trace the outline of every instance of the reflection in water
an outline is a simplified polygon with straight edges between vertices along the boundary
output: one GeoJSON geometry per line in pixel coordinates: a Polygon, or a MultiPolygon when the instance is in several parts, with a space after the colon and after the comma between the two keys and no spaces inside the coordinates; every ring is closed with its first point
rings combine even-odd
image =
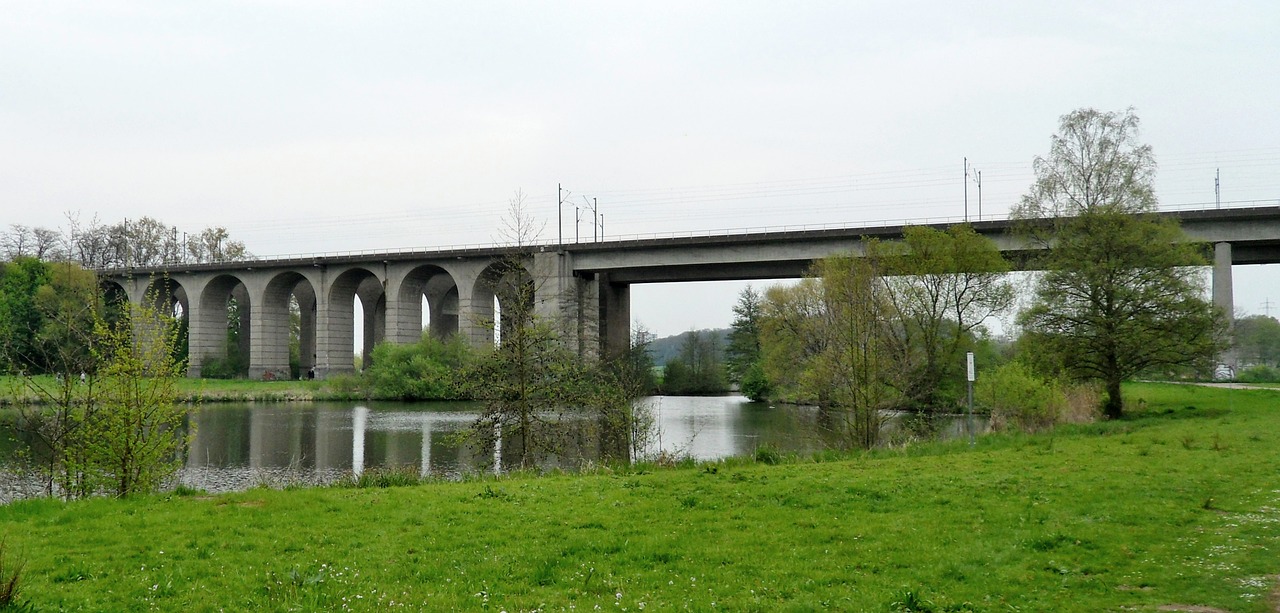
{"type": "MultiPolygon", "coordinates": [[[[189,420],[196,428],[179,480],[184,484],[212,492],[240,490],[260,485],[321,484],[373,469],[410,469],[424,476],[456,477],[471,472],[501,469],[518,462],[518,449],[500,438],[491,449],[475,449],[461,442],[463,433],[479,415],[478,404],[433,402],[429,403],[346,404],[342,403],[207,405],[193,409],[189,420]]],[[[765,444],[784,452],[809,453],[836,445],[821,413],[813,407],[777,406],[748,402],[742,397],[664,397],[642,399],[655,418],[655,429],[637,450],[641,459],[665,455],[707,460],[752,454],[765,444]]],[[[564,454],[538,463],[543,468],[578,466],[584,460],[599,461],[601,444],[588,420],[565,424],[569,445],[564,454]]],[[[903,432],[922,432],[942,438],[967,436],[964,418],[931,419],[923,428],[918,424],[904,425],[910,418],[891,416],[885,426],[886,437],[901,439],[903,432]]],[[[6,482],[15,482],[3,468],[21,445],[0,446],[0,473],[6,482]]],[[[0,503],[17,495],[0,491],[0,503]]]]}

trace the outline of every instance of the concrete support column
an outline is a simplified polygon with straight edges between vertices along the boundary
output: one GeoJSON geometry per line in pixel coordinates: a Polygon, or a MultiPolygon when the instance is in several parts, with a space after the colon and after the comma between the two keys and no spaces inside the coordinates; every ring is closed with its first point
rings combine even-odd
{"type": "Polygon", "coordinates": [[[316,364],[316,297],[309,285],[304,283],[295,288],[295,296],[298,302],[300,313],[299,348],[300,377],[305,379],[314,374],[314,368],[316,364]]]}
{"type": "Polygon", "coordinates": [[[238,284],[232,288],[231,296],[236,302],[238,312],[237,349],[241,357],[251,362],[252,334],[253,310],[255,305],[246,288],[243,284],[238,284]]]}
{"type": "Polygon", "coordinates": [[[421,304],[422,282],[408,278],[407,271],[400,268],[393,267],[389,272],[386,284],[385,320],[385,339],[398,344],[409,344],[417,341],[421,335],[422,306],[421,304]]]}
{"type": "Polygon", "coordinates": [[[455,275],[458,293],[457,303],[458,321],[458,333],[474,348],[492,347],[494,341],[492,324],[494,316],[493,307],[493,295],[491,291],[477,291],[480,268],[455,275]]]}
{"type": "Polygon", "coordinates": [[[607,358],[612,358],[626,353],[630,348],[630,285],[611,283],[605,275],[600,275],[600,313],[599,317],[601,329],[600,336],[602,354],[607,358]]]}
{"type": "Polygon", "coordinates": [[[253,379],[286,379],[290,377],[289,361],[290,317],[288,305],[288,290],[284,290],[283,295],[272,296],[265,292],[252,302],[250,322],[249,372],[248,376],[253,379]]]}
{"type": "Polygon", "coordinates": [[[534,274],[537,281],[536,314],[543,320],[552,324],[558,332],[562,341],[581,356],[591,358],[600,356],[604,331],[601,319],[604,295],[602,275],[576,276],[573,272],[573,254],[569,252],[557,253],[538,253],[534,259],[534,274]]]}
{"type": "Polygon", "coordinates": [[[353,306],[351,300],[345,300],[335,303],[330,299],[331,283],[328,270],[324,269],[320,275],[321,283],[316,296],[316,361],[315,370],[317,378],[326,378],[332,374],[351,373],[354,369],[351,341],[353,335],[353,306]]]}
{"type": "Polygon", "coordinates": [[[387,308],[386,295],[381,294],[375,297],[370,296],[367,302],[362,296],[362,304],[364,308],[362,362],[362,368],[368,368],[372,363],[372,352],[375,345],[385,339],[386,334],[387,308]]]}
{"type": "MultiPolygon", "coordinates": [[[[1215,306],[1219,307],[1225,315],[1228,325],[1228,338],[1233,338],[1234,316],[1234,306],[1232,276],[1232,244],[1227,242],[1219,242],[1214,245],[1214,265],[1212,279],[1212,295],[1215,306]]],[[[1235,366],[1236,358],[1234,349],[1228,349],[1220,359],[1223,363],[1235,366]]]]}
{"type": "Polygon", "coordinates": [[[227,331],[227,317],[225,300],[220,299],[222,295],[216,288],[212,290],[206,285],[193,284],[188,293],[189,314],[188,319],[188,376],[194,378],[202,376],[202,368],[205,358],[218,358],[226,355],[227,331]],[[211,296],[206,294],[211,291],[215,293],[211,296]]]}
{"type": "Polygon", "coordinates": [[[1212,282],[1212,292],[1214,304],[1223,310],[1229,321],[1233,321],[1234,315],[1232,275],[1232,247],[1230,243],[1222,242],[1214,244],[1214,264],[1212,282]]]}
{"type": "Polygon", "coordinates": [[[426,296],[430,311],[429,329],[431,334],[438,339],[446,339],[459,332],[460,315],[459,308],[459,294],[457,288],[453,286],[435,288],[428,285],[426,296]]]}

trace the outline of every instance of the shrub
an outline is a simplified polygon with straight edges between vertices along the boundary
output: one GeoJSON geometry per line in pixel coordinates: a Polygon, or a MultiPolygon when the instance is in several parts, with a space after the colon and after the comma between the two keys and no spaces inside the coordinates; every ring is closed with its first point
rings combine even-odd
{"type": "Polygon", "coordinates": [[[1271,383],[1280,382],[1280,370],[1264,364],[1258,364],[1242,370],[1237,374],[1236,379],[1241,382],[1258,383],[1271,383]]]}
{"type": "Polygon", "coordinates": [[[1060,419],[1067,407],[1067,394],[1057,382],[1040,377],[1020,362],[1010,362],[984,374],[976,383],[975,400],[989,410],[993,429],[1017,428],[1027,431],[1034,431],[1050,427],[1060,419]]]}
{"type": "Polygon", "coordinates": [[[770,384],[763,371],[761,366],[758,362],[752,364],[743,376],[740,387],[742,394],[752,401],[757,402],[763,401],[767,399],[772,390],[770,384]]]}
{"type": "Polygon", "coordinates": [[[379,399],[414,400],[450,400],[463,398],[459,377],[470,356],[470,350],[458,335],[447,341],[441,341],[425,333],[419,342],[408,345],[399,345],[387,342],[381,343],[374,348],[371,358],[371,363],[364,373],[365,382],[370,396],[379,399]]]}

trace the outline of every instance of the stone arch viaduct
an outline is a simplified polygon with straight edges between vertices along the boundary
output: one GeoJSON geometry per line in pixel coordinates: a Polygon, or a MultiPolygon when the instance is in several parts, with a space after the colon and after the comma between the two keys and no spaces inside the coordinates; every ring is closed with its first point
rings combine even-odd
{"type": "MultiPolygon", "coordinates": [[[[362,326],[366,360],[375,341],[406,343],[417,341],[425,328],[438,337],[458,335],[477,346],[494,342],[494,320],[507,293],[501,289],[520,282],[532,287],[535,312],[558,324],[564,339],[584,355],[610,354],[628,347],[630,331],[630,285],[640,283],[797,278],[817,259],[839,252],[860,252],[865,238],[895,239],[902,236],[903,226],[876,226],[631,239],[606,242],[344,254],[100,271],[102,283],[137,304],[148,298],[179,307],[188,319],[189,375],[197,378],[210,358],[226,354],[229,298],[240,306],[240,351],[247,356],[251,378],[288,377],[292,308],[299,312],[298,341],[302,370],[321,378],[353,370],[354,326],[362,326]],[[359,299],[363,320],[356,322],[354,304],[359,299]]],[[[1229,314],[1232,310],[1231,264],[1280,263],[1280,206],[1242,209],[1196,210],[1162,213],[1178,217],[1190,239],[1214,245],[1213,298],[1229,314]]],[[[1030,248],[1010,234],[1008,220],[973,222],[974,229],[993,239],[1016,263],[1030,248]]],[[[696,309],[698,304],[672,306],[696,309]]]]}

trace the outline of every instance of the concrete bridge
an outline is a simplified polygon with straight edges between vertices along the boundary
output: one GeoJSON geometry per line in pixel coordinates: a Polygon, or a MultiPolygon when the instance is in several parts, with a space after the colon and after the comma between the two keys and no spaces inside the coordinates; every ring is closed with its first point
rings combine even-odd
{"type": "MultiPolygon", "coordinates": [[[[288,377],[292,306],[300,313],[299,340],[302,370],[323,377],[353,371],[354,326],[362,325],[366,364],[373,345],[382,339],[404,344],[419,340],[424,328],[440,338],[459,334],[475,345],[492,344],[503,303],[516,294],[510,287],[531,287],[535,311],[560,326],[563,337],[583,355],[610,354],[627,348],[630,338],[630,285],[641,283],[799,278],[815,260],[840,252],[862,253],[865,238],[890,240],[902,237],[902,225],[619,240],[604,242],[329,255],[102,271],[103,283],[136,304],[150,296],[162,306],[179,307],[189,322],[189,376],[197,377],[209,359],[226,355],[229,299],[240,305],[240,344],[252,378],[288,377]],[[364,320],[356,322],[354,300],[360,300],[364,320]]],[[[1228,313],[1232,312],[1231,264],[1280,263],[1280,206],[1242,209],[1191,210],[1161,213],[1179,218],[1190,239],[1214,245],[1213,298],[1228,313]]],[[[1032,248],[1010,234],[1010,220],[973,222],[974,229],[990,238],[1017,263],[1032,248]]]]}

